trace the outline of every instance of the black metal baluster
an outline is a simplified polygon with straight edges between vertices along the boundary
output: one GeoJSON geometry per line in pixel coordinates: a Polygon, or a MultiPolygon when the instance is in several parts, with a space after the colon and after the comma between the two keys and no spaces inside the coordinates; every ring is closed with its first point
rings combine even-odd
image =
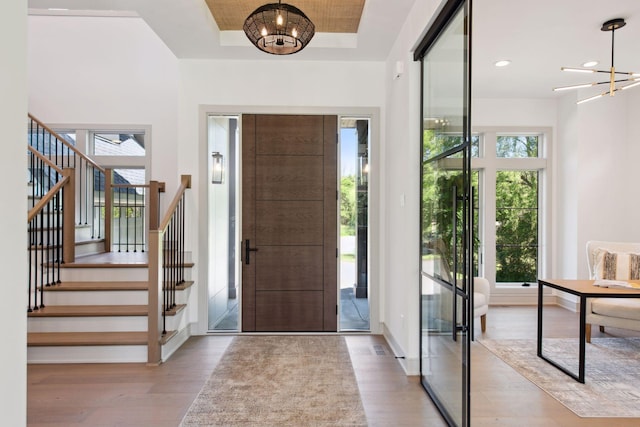
{"type": "MultiPolygon", "coordinates": [[[[39,150],[43,155],[47,155],[47,152],[45,142],[45,130],[46,129],[42,128],[42,148],[41,150],[39,146],[38,148],[38,152],[39,150]]],[[[38,145],[40,142],[40,140],[38,140],[38,145]]]]}
{"type": "Polygon", "coordinates": [[[130,241],[129,238],[129,221],[130,199],[131,195],[130,193],[131,189],[126,187],[125,191],[126,197],[125,223],[126,247],[126,252],[129,252],[130,241]]]}
{"type": "Polygon", "coordinates": [[[93,179],[90,176],[90,170],[93,170],[93,166],[92,168],[86,160],[81,163],[85,164],[85,188],[84,193],[79,193],[84,195],[84,202],[85,220],[84,224],[87,225],[88,223],[89,199],[89,191],[90,179],[93,179]]]}
{"type": "Polygon", "coordinates": [[[176,286],[178,279],[178,247],[177,243],[178,237],[178,229],[177,212],[174,212],[173,216],[174,218],[174,225],[173,248],[173,277],[171,291],[171,295],[172,309],[176,306],[175,294],[176,286]]]}
{"type": "Polygon", "coordinates": [[[163,320],[163,335],[166,334],[166,312],[168,305],[168,295],[167,291],[168,285],[167,281],[168,275],[168,257],[167,253],[168,249],[168,230],[165,230],[163,234],[162,273],[163,306],[162,312],[163,320]]]}
{"type": "Polygon", "coordinates": [[[32,293],[33,275],[33,268],[34,264],[33,257],[33,249],[34,219],[29,222],[28,237],[29,244],[28,251],[29,263],[28,292],[28,312],[32,312],[32,301],[33,297],[32,293]]]}
{"type": "Polygon", "coordinates": [[[122,230],[122,211],[121,194],[120,189],[117,189],[118,199],[118,210],[119,214],[118,219],[118,252],[121,252],[121,244],[122,236],[121,238],[122,230]]]}
{"type": "MultiPolygon", "coordinates": [[[[102,201],[99,197],[98,201],[97,212],[97,217],[96,219],[95,198],[95,190],[96,186],[94,182],[93,201],[94,199],[94,223],[92,226],[92,239],[95,234],[96,226],[96,221],[98,230],[97,238],[100,239],[101,237],[101,231],[102,209],[102,201]]],[[[102,177],[101,172],[97,172],[97,177],[98,181],[97,186],[98,190],[98,194],[100,194],[99,189],[103,188],[104,199],[106,199],[106,179],[105,180],[105,185],[102,187],[102,177]]],[[[105,221],[107,215],[105,209],[105,221]]],[[[110,248],[104,248],[108,250],[110,248]]]]}
{"type": "MultiPolygon", "coordinates": [[[[143,203],[140,210],[141,220],[142,221],[141,252],[145,253],[145,244],[146,246],[145,237],[145,232],[147,228],[146,213],[146,207],[145,203],[143,203]]],[[[146,194],[147,190],[145,188],[144,195],[144,199],[146,202],[146,194]]]]}
{"type": "Polygon", "coordinates": [[[181,200],[180,228],[180,282],[181,284],[185,282],[184,271],[185,273],[185,248],[184,244],[185,240],[185,204],[184,200],[185,196],[183,193],[181,200]]]}
{"type": "Polygon", "coordinates": [[[57,243],[56,260],[57,274],[57,278],[56,283],[59,284],[61,283],[61,276],[60,265],[62,262],[63,241],[62,241],[63,217],[63,213],[61,209],[62,192],[66,190],[62,189],[55,195],[56,215],[58,223],[57,232],[57,237],[56,239],[57,243]]]}
{"type": "MultiPolygon", "coordinates": [[[[44,308],[43,299],[45,283],[44,275],[45,263],[46,261],[44,257],[44,250],[43,252],[44,244],[43,244],[45,221],[45,213],[43,208],[39,214],[41,217],[40,240],[40,243],[38,251],[40,252],[40,258],[41,262],[40,269],[40,307],[44,308]]],[[[49,226],[48,220],[46,226],[49,226]]]]}
{"type": "Polygon", "coordinates": [[[138,244],[137,239],[138,235],[137,224],[138,202],[138,197],[137,188],[134,187],[133,193],[134,195],[134,206],[132,214],[133,214],[134,226],[133,232],[134,236],[133,249],[134,253],[137,252],[137,246],[138,244]]]}
{"type": "MultiPolygon", "coordinates": [[[[56,225],[54,220],[55,218],[55,214],[52,210],[52,202],[50,199],[49,201],[44,209],[47,216],[47,220],[49,224],[46,231],[46,244],[43,248],[46,252],[46,272],[47,282],[46,286],[50,286],[52,282],[51,267],[51,255],[52,233],[53,229],[56,225]]],[[[50,172],[50,167],[48,167],[48,168],[50,172]]]]}

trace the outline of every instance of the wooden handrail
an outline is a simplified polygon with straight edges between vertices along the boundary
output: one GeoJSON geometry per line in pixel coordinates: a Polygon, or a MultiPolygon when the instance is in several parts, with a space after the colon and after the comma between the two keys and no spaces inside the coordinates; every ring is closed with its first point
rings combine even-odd
{"type": "Polygon", "coordinates": [[[96,163],[68,142],[58,134],[46,125],[29,113],[28,112],[28,117],[37,123],[48,132],[54,136],[68,148],[81,158],[91,165],[96,169],[101,171],[101,172],[105,173],[105,169],[101,167],[96,163]]]}
{"type": "Polygon", "coordinates": [[[62,174],[62,169],[54,163],[48,158],[42,154],[37,150],[31,146],[27,146],[27,149],[40,160],[47,164],[50,167],[60,174],[62,174]]]}
{"type": "Polygon", "coordinates": [[[114,188],[150,188],[150,185],[148,184],[112,184],[111,187],[114,188]]]}
{"type": "Polygon", "coordinates": [[[69,180],[69,176],[66,176],[62,179],[49,190],[46,195],[42,197],[34,207],[29,210],[27,222],[30,222],[44,207],[59,191],[69,180]]]}
{"type": "Polygon", "coordinates": [[[169,206],[167,211],[163,219],[160,223],[159,230],[161,231],[165,231],[169,224],[171,220],[173,214],[179,202],[186,190],[186,189],[191,188],[191,175],[181,175],[181,184],[177,191],[176,195],[169,206]]]}

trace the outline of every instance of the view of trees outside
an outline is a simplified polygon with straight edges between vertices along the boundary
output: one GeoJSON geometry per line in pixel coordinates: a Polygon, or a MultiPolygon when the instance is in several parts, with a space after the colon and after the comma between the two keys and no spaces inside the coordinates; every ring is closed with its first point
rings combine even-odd
{"type": "MultiPolygon", "coordinates": [[[[538,232],[539,214],[538,210],[539,190],[539,180],[538,171],[497,171],[496,176],[496,282],[511,282],[530,283],[536,281],[538,274],[538,232]]],[[[538,157],[539,143],[538,136],[498,136],[496,151],[497,157],[508,158],[515,158],[538,157]]]]}
{"type": "Polygon", "coordinates": [[[462,169],[463,161],[461,152],[439,160],[427,162],[428,159],[461,145],[462,141],[460,134],[446,134],[430,129],[423,132],[422,214],[422,248],[423,268],[426,272],[449,282],[453,282],[454,261],[457,260],[459,268],[462,268],[462,234],[462,203],[458,203],[458,208],[454,214],[454,198],[463,194],[464,186],[462,169]],[[458,253],[453,252],[457,246],[458,253]],[[454,236],[459,240],[455,243],[454,236]]]}
{"type": "MultiPolygon", "coordinates": [[[[505,170],[496,172],[496,282],[535,282],[538,271],[538,210],[539,180],[538,171],[522,170],[505,170]]],[[[442,267],[450,270],[455,256],[452,252],[454,235],[453,222],[453,187],[457,187],[459,194],[463,187],[460,154],[439,161],[425,164],[422,179],[423,192],[422,209],[422,245],[423,259],[438,255],[442,260],[442,267]]],[[[497,136],[496,155],[499,158],[517,158],[538,157],[539,138],[536,134],[532,136],[497,136]]],[[[425,130],[423,136],[423,162],[435,154],[443,152],[460,144],[460,136],[436,134],[434,130],[425,130]]],[[[474,190],[474,255],[474,273],[477,274],[479,238],[478,227],[480,214],[477,202],[479,172],[472,172],[471,177],[471,185],[474,190]]],[[[472,143],[472,156],[478,156],[478,137],[474,136],[472,143]]],[[[462,210],[456,211],[456,222],[461,228],[462,220],[462,210]]],[[[461,254],[456,255],[461,259],[461,254]]]]}
{"type": "Polygon", "coordinates": [[[356,179],[355,175],[341,176],[340,189],[340,225],[341,235],[355,236],[356,216],[356,179]]]}

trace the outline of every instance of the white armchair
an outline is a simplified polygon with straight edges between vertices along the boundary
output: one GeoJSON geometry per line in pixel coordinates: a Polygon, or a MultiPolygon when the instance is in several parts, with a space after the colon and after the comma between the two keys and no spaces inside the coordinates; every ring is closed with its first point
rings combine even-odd
{"type": "MultiPolygon", "coordinates": [[[[590,279],[610,279],[625,280],[636,279],[637,272],[630,272],[631,264],[629,255],[640,254],[640,243],[613,242],[601,241],[590,241],[586,244],[590,279]],[[604,262],[606,256],[608,262],[604,262]]],[[[587,342],[591,342],[591,324],[599,325],[602,333],[606,326],[640,331],[640,299],[632,298],[595,298],[586,300],[586,329],[585,333],[587,342]]]]}
{"type": "Polygon", "coordinates": [[[490,289],[490,285],[488,280],[482,277],[474,277],[474,284],[473,293],[474,301],[474,318],[480,317],[481,325],[481,331],[486,332],[486,317],[489,307],[490,289]]]}

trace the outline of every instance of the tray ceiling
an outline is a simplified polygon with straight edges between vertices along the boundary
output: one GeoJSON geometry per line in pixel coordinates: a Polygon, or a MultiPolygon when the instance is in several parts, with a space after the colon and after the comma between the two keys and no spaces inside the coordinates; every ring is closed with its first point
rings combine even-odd
{"type": "MultiPolygon", "coordinates": [[[[296,7],[305,13],[314,24],[317,32],[334,33],[357,33],[365,1],[364,0],[287,0],[284,2],[296,7]]],[[[245,19],[256,9],[265,4],[278,2],[274,0],[206,0],[207,5],[220,31],[231,31],[242,30],[245,19]]]]}

